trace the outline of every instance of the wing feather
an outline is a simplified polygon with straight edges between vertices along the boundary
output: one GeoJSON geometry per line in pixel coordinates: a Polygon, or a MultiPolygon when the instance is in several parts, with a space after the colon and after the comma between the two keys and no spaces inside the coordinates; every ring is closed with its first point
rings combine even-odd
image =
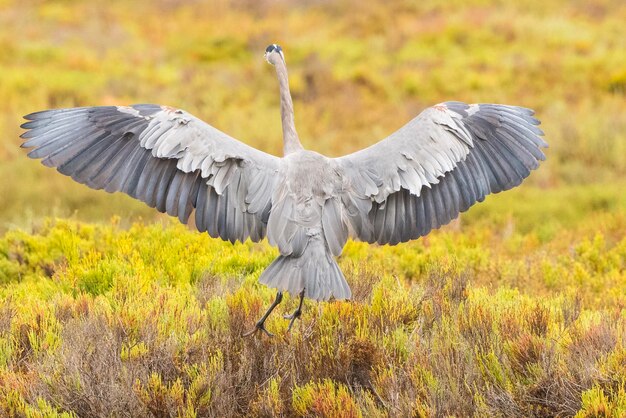
{"type": "Polygon", "coordinates": [[[25,140],[22,146],[30,148],[29,157],[41,159],[44,165],[56,167],[59,172],[95,189],[103,189],[109,192],[121,191],[179,219],[185,224],[195,208],[197,229],[230,241],[251,239],[258,240],[264,238],[275,176],[280,160],[237,141],[184,111],[157,105],[141,104],[128,107],[110,106],[49,110],[28,114],[22,127],[27,130],[21,135],[25,140]],[[263,185],[262,191],[251,188],[255,184],[263,185]]]}
{"type": "Polygon", "coordinates": [[[384,244],[395,244],[419,237],[449,222],[477,202],[483,201],[487,194],[507,190],[520,184],[545,158],[541,148],[547,147],[532,110],[519,107],[491,104],[468,105],[460,102],[447,102],[427,109],[401,129],[378,143],[358,152],[336,159],[350,182],[347,192],[352,196],[341,201],[367,201],[369,205],[361,205],[357,211],[347,211],[350,224],[361,226],[353,229],[357,239],[384,244]]]}

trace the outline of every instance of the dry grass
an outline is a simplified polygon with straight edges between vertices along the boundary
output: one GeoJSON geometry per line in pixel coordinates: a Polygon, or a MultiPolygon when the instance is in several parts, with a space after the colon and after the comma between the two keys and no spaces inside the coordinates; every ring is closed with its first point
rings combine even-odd
{"type": "MultiPolygon", "coordinates": [[[[463,261],[466,236],[475,236],[483,227],[432,234],[428,244],[432,256],[423,267],[426,273],[415,275],[412,264],[403,268],[402,258],[420,251],[414,244],[405,248],[369,247],[364,258],[360,244],[350,243],[341,262],[356,296],[352,302],[305,303],[305,314],[289,334],[286,321],[277,314],[267,324],[278,336],[274,338],[242,338],[273,297],[272,291],[255,283],[259,273],[275,254],[265,245],[231,245],[190,232],[179,226],[135,225],[130,229],[58,221],[49,223],[31,234],[13,230],[0,241],[0,253],[4,272],[20,271],[20,277],[1,289],[0,334],[0,412],[15,417],[52,411],[84,417],[127,416],[532,416],[591,416],[601,407],[617,417],[624,412],[623,387],[626,380],[626,321],[622,299],[606,299],[598,306],[592,294],[565,295],[546,291],[540,282],[522,292],[504,287],[489,290],[485,271],[501,274],[517,261],[507,253],[508,241],[520,239],[514,236],[491,242],[488,251],[496,262],[485,269],[479,260],[449,263],[448,253],[463,261]],[[90,279],[92,275],[113,276],[106,287],[90,279]],[[42,266],[53,265],[51,278],[42,266]],[[80,250],[67,251],[67,241],[80,250]]],[[[622,240],[593,258],[596,264],[607,262],[619,273],[621,286],[626,285],[626,247],[622,240]]],[[[532,263],[558,258],[546,242],[532,263]]],[[[291,312],[298,300],[292,297],[279,306],[279,312],[291,312]]],[[[577,263],[560,266],[566,274],[576,273],[577,263]]],[[[616,289],[604,289],[604,294],[616,294],[616,289]]]]}

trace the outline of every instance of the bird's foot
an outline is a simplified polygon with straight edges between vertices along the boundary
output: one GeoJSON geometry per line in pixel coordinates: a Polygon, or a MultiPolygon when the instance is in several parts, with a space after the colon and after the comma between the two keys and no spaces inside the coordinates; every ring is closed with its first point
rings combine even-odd
{"type": "Polygon", "coordinates": [[[251,330],[247,332],[242,335],[243,337],[247,337],[252,335],[260,331],[266,334],[268,336],[273,338],[274,334],[269,332],[265,327],[264,325],[264,321],[260,321],[255,324],[255,327],[251,330]]]}
{"type": "Polygon", "coordinates": [[[255,324],[255,328],[247,332],[242,335],[244,337],[250,336],[254,334],[259,331],[261,331],[270,337],[273,337],[274,335],[268,331],[266,329],[264,325],[265,321],[277,305],[281,302],[283,297],[282,292],[279,291],[276,296],[274,301],[259,321],[255,324]]]}
{"type": "Polygon", "coordinates": [[[290,315],[286,315],[282,316],[286,319],[289,319],[290,321],[287,331],[288,332],[290,331],[296,319],[300,317],[302,312],[302,308],[304,297],[305,291],[304,289],[299,293],[300,299],[299,304],[296,310],[290,315]]]}
{"type": "Polygon", "coordinates": [[[299,306],[293,313],[289,315],[287,314],[283,315],[283,318],[286,319],[290,320],[289,325],[287,331],[288,332],[290,331],[296,319],[300,317],[302,312],[301,311],[300,307],[299,306]]]}

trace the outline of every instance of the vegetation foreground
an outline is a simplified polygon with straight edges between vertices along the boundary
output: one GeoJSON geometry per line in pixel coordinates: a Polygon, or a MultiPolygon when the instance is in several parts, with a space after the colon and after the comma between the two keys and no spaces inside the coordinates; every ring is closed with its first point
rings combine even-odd
{"type": "MultiPolygon", "coordinates": [[[[439,231],[420,241],[396,247],[381,247],[351,242],[339,261],[355,294],[351,302],[306,303],[302,320],[287,334],[287,321],[275,314],[267,324],[277,337],[242,338],[275,294],[255,280],[276,254],[266,243],[229,244],[191,231],[177,224],[136,224],[123,229],[116,218],[104,226],[56,219],[34,227],[32,232],[8,231],[0,241],[0,415],[6,416],[368,416],[624,416],[626,409],[626,240],[621,233],[626,223],[624,212],[594,217],[594,228],[581,223],[546,236],[513,228],[487,227],[476,224],[439,231]],[[591,233],[600,224],[604,233],[591,233]]],[[[298,298],[288,298],[278,310],[285,313],[294,309],[298,298]]]]}

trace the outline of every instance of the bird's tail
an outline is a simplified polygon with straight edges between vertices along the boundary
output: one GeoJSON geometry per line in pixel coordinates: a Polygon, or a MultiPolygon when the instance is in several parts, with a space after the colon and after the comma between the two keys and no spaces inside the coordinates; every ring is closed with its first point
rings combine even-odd
{"type": "Polygon", "coordinates": [[[334,259],[327,250],[321,239],[315,237],[308,244],[301,256],[297,257],[292,255],[286,256],[280,256],[261,274],[259,281],[269,287],[275,288],[281,291],[287,291],[292,295],[298,295],[304,288],[306,297],[316,300],[327,300],[333,297],[337,299],[351,299],[351,291],[342,272],[334,259]]]}

